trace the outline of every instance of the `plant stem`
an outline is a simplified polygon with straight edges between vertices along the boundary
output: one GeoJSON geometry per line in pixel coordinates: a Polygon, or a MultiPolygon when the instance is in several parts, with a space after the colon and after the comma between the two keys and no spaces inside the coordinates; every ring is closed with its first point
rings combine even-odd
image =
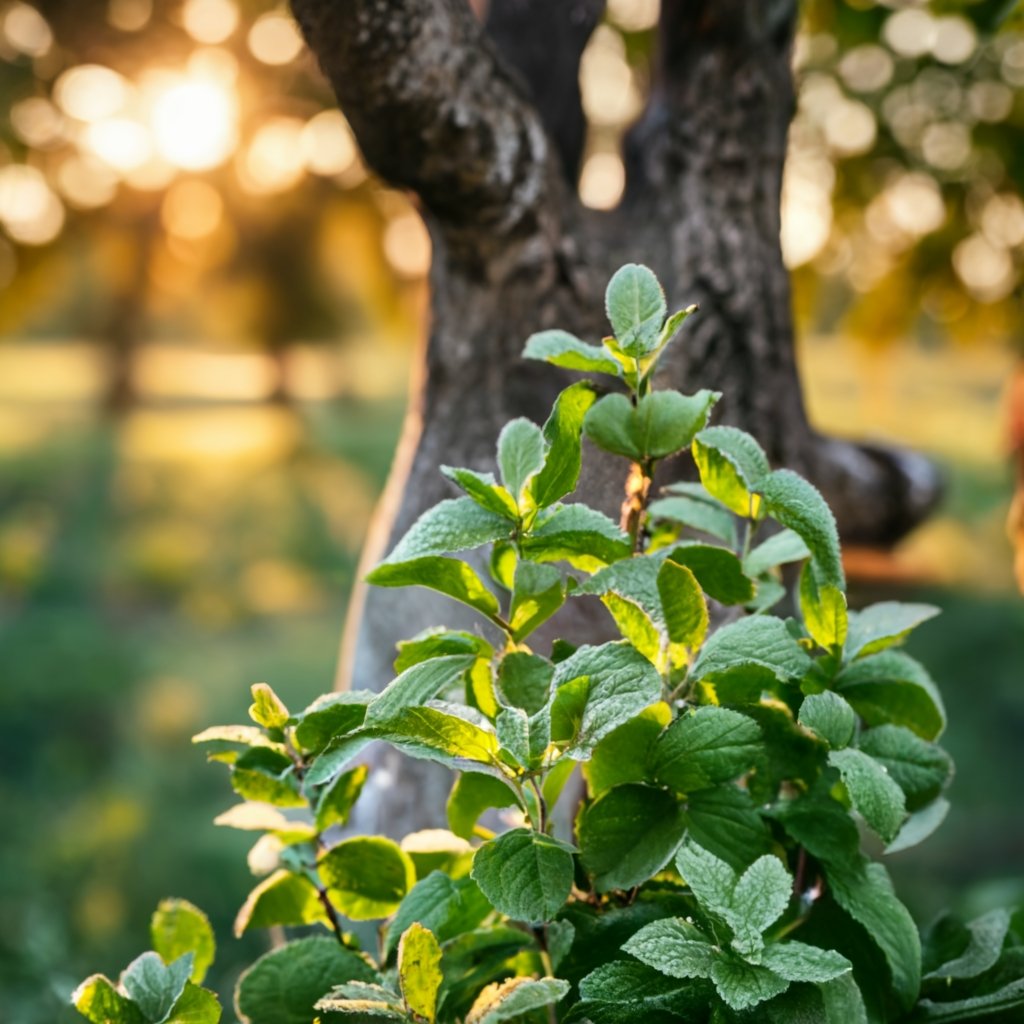
{"type": "Polygon", "coordinates": [[[635,554],[642,554],[645,538],[644,522],[649,501],[653,470],[653,460],[632,463],[625,485],[626,497],[621,508],[620,527],[629,535],[632,549],[635,554]]]}

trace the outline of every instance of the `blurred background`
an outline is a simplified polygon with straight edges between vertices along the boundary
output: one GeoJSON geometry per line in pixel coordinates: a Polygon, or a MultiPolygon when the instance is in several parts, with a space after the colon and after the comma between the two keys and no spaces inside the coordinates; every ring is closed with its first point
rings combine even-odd
{"type": "MultiPolygon", "coordinates": [[[[230,921],[246,894],[245,836],[209,824],[232,801],[226,781],[187,741],[207,723],[243,720],[251,682],[267,679],[296,709],[329,687],[355,559],[396,441],[426,304],[430,243],[409,199],[373,180],[284,8],[253,0],[0,0],[0,922],[0,988],[5,1022],[32,1024],[77,1019],[65,1004],[73,984],[95,969],[114,974],[146,944],[146,920],[160,896],[178,894],[207,908],[223,941],[213,983],[225,990],[264,939],[230,940],[230,921]]],[[[854,602],[886,598],[932,600],[946,611],[911,646],[931,667],[953,712],[946,740],[960,767],[949,821],[930,843],[892,863],[908,901],[926,917],[947,901],[970,907],[1023,894],[1024,620],[1005,523],[1014,484],[1013,444],[1024,446],[1024,409],[1010,410],[1011,382],[1024,349],[1024,32],[1004,0],[923,5],[869,0],[808,0],[794,58],[800,84],[783,200],[783,248],[793,274],[801,360],[810,413],[824,431],[901,443],[929,452],[948,474],[948,497],[934,518],[893,552],[850,552],[854,602]]],[[[624,186],[619,140],[644,101],[658,0],[611,0],[580,72],[590,131],[579,194],[596,209],[614,206],[624,186]]]]}

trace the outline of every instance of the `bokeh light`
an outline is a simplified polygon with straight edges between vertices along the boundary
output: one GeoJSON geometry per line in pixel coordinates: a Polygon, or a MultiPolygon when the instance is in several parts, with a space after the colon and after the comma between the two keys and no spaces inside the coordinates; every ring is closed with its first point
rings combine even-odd
{"type": "Polygon", "coordinates": [[[288,64],[296,58],[302,50],[304,45],[301,35],[293,19],[285,13],[272,12],[260,16],[255,22],[249,32],[247,41],[249,49],[256,59],[267,65],[276,66],[288,64]]]}
{"type": "Polygon", "coordinates": [[[84,122],[92,122],[113,116],[122,110],[129,98],[129,87],[125,78],[113,69],[95,64],[82,64],[65,71],[57,80],[54,87],[54,97],[59,107],[69,116],[84,122]]]}
{"type": "Polygon", "coordinates": [[[212,168],[224,162],[234,150],[237,130],[237,107],[233,96],[216,79],[185,78],[173,82],[161,90],[153,102],[152,122],[157,151],[169,162],[184,169],[196,171],[212,168]]]}
{"type": "Polygon", "coordinates": [[[64,208],[59,198],[50,187],[45,177],[37,168],[21,164],[13,164],[0,169],[0,222],[15,241],[28,245],[44,245],[56,238],[64,224],[64,208]]]}
{"type": "Polygon", "coordinates": [[[182,23],[186,31],[198,42],[208,44],[215,44],[223,42],[233,34],[239,25],[240,13],[233,0],[186,0],[182,8],[182,23]]]}

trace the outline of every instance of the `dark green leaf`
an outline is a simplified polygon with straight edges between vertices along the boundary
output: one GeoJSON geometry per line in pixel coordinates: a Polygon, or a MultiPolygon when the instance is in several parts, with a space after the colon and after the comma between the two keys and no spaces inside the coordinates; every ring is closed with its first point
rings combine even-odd
{"type": "Polygon", "coordinates": [[[800,709],[799,720],[800,724],[814,731],[833,749],[837,750],[846,747],[852,742],[856,726],[856,714],[843,697],[830,691],[805,697],[800,709]]]}
{"type": "Polygon", "coordinates": [[[367,690],[334,692],[319,698],[302,713],[294,734],[296,742],[304,752],[319,754],[337,736],[353,732],[361,726],[365,717],[367,706],[377,694],[367,690]]]}
{"type": "Polygon", "coordinates": [[[585,571],[592,572],[603,566],[627,557],[631,554],[628,538],[614,522],[601,513],[580,504],[562,505],[556,504],[539,515],[529,535],[522,540],[522,548],[525,556],[534,561],[546,562],[564,560],[585,571]]]}
{"type": "Polygon", "coordinates": [[[498,670],[498,687],[503,702],[511,706],[521,708],[530,715],[539,712],[548,702],[555,669],[551,662],[539,656],[518,651],[509,652],[501,661],[498,670]]]}
{"type": "MultiPolygon", "coordinates": [[[[400,673],[418,663],[437,657],[460,654],[471,654],[481,658],[490,658],[493,654],[493,648],[483,637],[462,631],[452,631],[441,628],[433,628],[422,632],[412,639],[398,642],[399,654],[394,664],[395,672],[400,673]]],[[[375,695],[370,692],[370,699],[375,695]]]]}
{"type": "Polygon", "coordinates": [[[670,1021],[699,1020],[706,1009],[710,993],[707,987],[688,979],[673,979],[645,964],[634,961],[612,961],[597,968],[580,982],[581,1002],[574,1006],[566,1020],[573,1022],[589,1021],[593,1024],[635,1024],[639,1021],[649,1024],[665,1024],[670,1021]]]}
{"type": "Polygon", "coordinates": [[[770,839],[763,821],[748,792],[732,786],[723,785],[715,788],[696,792],[689,796],[687,803],[688,834],[696,842],[715,853],[736,869],[742,869],[755,857],[770,850],[770,839]]]}
{"type": "Polygon", "coordinates": [[[663,702],[657,702],[614,730],[597,744],[588,760],[582,766],[591,797],[595,798],[615,786],[630,782],[649,782],[648,767],[654,745],[662,731],[672,721],[671,709],[663,702]]]}
{"type": "Polygon", "coordinates": [[[648,507],[648,515],[653,520],[667,520],[716,537],[724,541],[731,546],[735,546],[736,542],[735,519],[730,511],[712,500],[706,501],[687,496],[671,496],[653,501],[648,507]]]}
{"type": "Polygon", "coordinates": [[[320,794],[315,811],[315,824],[318,831],[323,832],[332,826],[345,824],[353,807],[359,796],[368,776],[368,768],[363,764],[340,775],[327,787],[320,794]]]}
{"type": "Polygon", "coordinates": [[[798,942],[788,941],[769,945],[763,951],[761,963],[788,981],[822,983],[831,981],[851,971],[852,965],[845,957],[833,950],[824,949],[798,942]]]}
{"type": "MultiPolygon", "coordinates": [[[[597,398],[593,388],[588,382],[579,382],[561,392],[543,429],[548,448],[544,466],[530,483],[530,495],[538,508],[547,508],[575,489],[581,468],[581,439],[584,416],[597,398]]],[[[611,360],[616,373],[619,369],[618,364],[611,360]]]]}
{"type": "Polygon", "coordinates": [[[619,345],[624,352],[635,358],[646,356],[657,348],[660,333],[667,314],[667,307],[664,294],[654,274],[645,266],[637,264],[626,264],[613,275],[606,289],[605,300],[606,312],[619,345]]]}
{"type": "Polygon", "coordinates": [[[541,360],[566,369],[588,372],[596,372],[621,377],[623,367],[602,347],[588,344],[562,330],[549,330],[533,334],[528,338],[523,354],[525,358],[541,360]]]}
{"type": "Polygon", "coordinates": [[[720,547],[698,544],[685,544],[672,549],[668,556],[670,560],[691,570],[701,587],[709,596],[723,604],[730,605],[747,603],[754,598],[754,586],[744,573],[739,559],[733,552],[720,547]]]}
{"type": "Polygon", "coordinates": [[[454,834],[466,839],[473,838],[476,822],[487,809],[508,807],[516,804],[516,795],[505,783],[491,776],[474,773],[462,773],[453,786],[447,804],[447,815],[449,826],[454,834]]]}
{"type": "Polygon", "coordinates": [[[953,767],[949,755],[939,747],[923,740],[909,730],[898,726],[886,725],[866,731],[861,738],[859,748],[884,767],[887,773],[904,792],[908,809],[914,812],[938,797],[952,775],[953,767]]]}
{"type": "Polygon", "coordinates": [[[725,708],[706,706],[677,719],[668,727],[655,745],[651,761],[651,769],[655,779],[683,793],[688,793],[733,780],[751,770],[761,758],[763,746],[761,731],[757,723],[747,716],[725,708]]]}
{"type": "Polygon", "coordinates": [[[829,762],[839,770],[854,806],[864,818],[868,825],[886,842],[893,840],[898,832],[906,816],[904,793],[882,765],[861,751],[849,748],[830,752],[829,762]]]}
{"type": "Polygon", "coordinates": [[[741,667],[756,666],[765,669],[782,681],[801,677],[811,666],[810,659],[789,632],[781,620],[768,617],[749,617],[720,628],[705,643],[691,670],[691,678],[698,680],[741,667]]]}
{"type": "Polygon", "coordinates": [[[476,573],[467,563],[457,559],[437,556],[426,556],[403,562],[388,561],[379,565],[366,576],[366,581],[376,586],[389,587],[422,586],[439,592],[473,608],[492,620],[499,613],[499,606],[496,598],[476,573]]]}
{"type": "Polygon", "coordinates": [[[519,828],[506,833],[480,847],[474,858],[472,876],[486,897],[498,911],[515,920],[537,923],[551,920],[564,904],[571,890],[573,878],[572,848],[553,838],[526,828],[519,828]]]}
{"type": "Polygon", "coordinates": [[[330,900],[342,914],[355,920],[368,920],[384,917],[394,912],[416,881],[415,868],[409,856],[394,842],[381,836],[362,836],[342,841],[324,854],[317,863],[320,877],[328,888],[330,900]]]}
{"type": "Polygon", "coordinates": [[[402,538],[385,561],[387,563],[401,563],[428,556],[443,555],[474,548],[507,537],[510,532],[510,524],[505,518],[480,507],[471,497],[444,500],[425,512],[402,538]]]}
{"type": "Polygon", "coordinates": [[[418,882],[403,899],[388,928],[384,954],[388,958],[397,946],[400,936],[414,922],[419,922],[429,929],[443,942],[473,930],[491,913],[491,908],[474,881],[468,877],[454,880],[440,870],[432,872],[418,882]]]}
{"type": "Polygon", "coordinates": [[[686,396],[674,391],[657,391],[642,397],[635,406],[625,395],[615,393],[604,397],[589,409],[584,420],[583,432],[600,448],[638,462],[664,458],[688,446],[697,432],[703,428],[712,407],[720,396],[717,392],[703,390],[692,396],[686,396]]]}
{"type": "Polygon", "coordinates": [[[1006,909],[998,908],[970,922],[966,927],[967,944],[958,955],[944,962],[925,975],[925,980],[947,982],[951,979],[968,979],[977,977],[992,968],[998,961],[1011,924],[1010,914],[1006,909]]]}
{"type": "Polygon", "coordinates": [[[713,963],[711,976],[718,993],[730,1008],[739,1011],[755,1006],[787,990],[790,983],[766,967],[751,964],[736,957],[726,955],[718,958],[713,963]]]}
{"type": "Polygon", "coordinates": [[[850,627],[844,654],[849,659],[866,656],[900,643],[915,627],[939,614],[939,609],[931,605],[888,601],[872,605],[859,612],[850,613],[850,627]]]}

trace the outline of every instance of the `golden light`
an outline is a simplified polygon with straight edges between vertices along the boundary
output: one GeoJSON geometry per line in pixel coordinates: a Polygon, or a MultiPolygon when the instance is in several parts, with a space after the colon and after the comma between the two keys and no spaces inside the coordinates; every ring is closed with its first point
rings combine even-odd
{"type": "Polygon", "coordinates": [[[186,67],[188,77],[218,82],[227,87],[233,86],[238,78],[239,67],[236,57],[228,50],[221,47],[197,47],[189,57],[186,67]]]}
{"type": "Polygon", "coordinates": [[[400,276],[413,279],[425,277],[429,270],[432,253],[432,246],[429,234],[421,218],[417,213],[410,211],[391,220],[386,227],[383,240],[385,255],[390,265],[400,276]]]}
{"type": "Polygon", "coordinates": [[[1024,201],[1014,193],[995,194],[986,202],[981,215],[981,227],[984,234],[995,246],[1008,248],[1024,246],[1024,201]]]}
{"type": "Polygon", "coordinates": [[[917,8],[904,8],[891,15],[887,20],[883,29],[883,36],[887,44],[899,55],[913,58],[920,57],[929,52],[935,44],[938,36],[936,21],[928,11],[917,8]]]}
{"type": "Polygon", "coordinates": [[[174,179],[177,173],[177,169],[160,156],[154,155],[150,159],[136,167],[124,172],[122,176],[125,183],[140,191],[160,191],[168,187],[174,179]]]}
{"type": "Polygon", "coordinates": [[[798,144],[785,165],[782,190],[780,239],[784,261],[788,267],[794,268],[809,262],[825,248],[831,234],[833,215],[831,196],[835,178],[835,169],[827,158],[809,151],[801,151],[798,144]]]}
{"type": "Polygon", "coordinates": [[[233,96],[217,80],[196,77],[179,79],[159,93],[153,105],[152,124],[158,153],[173,165],[188,170],[206,170],[221,164],[234,149],[237,136],[237,107],[233,96]]]}
{"type": "Polygon", "coordinates": [[[4,240],[0,238],[0,288],[6,288],[13,280],[17,271],[17,258],[14,250],[12,246],[4,240]]]}
{"type": "Polygon", "coordinates": [[[890,53],[883,47],[876,44],[864,44],[849,50],[840,61],[838,69],[840,75],[847,86],[854,91],[864,93],[874,92],[885,87],[892,78],[895,68],[895,63],[890,53]]]}
{"type": "Polygon", "coordinates": [[[251,53],[263,63],[274,66],[287,64],[296,58],[302,50],[304,44],[300,33],[293,19],[282,13],[272,12],[260,16],[250,29],[247,42],[251,53]]]}
{"type": "Polygon", "coordinates": [[[2,20],[2,32],[7,43],[19,52],[31,57],[40,57],[48,53],[53,43],[53,36],[49,25],[40,13],[33,7],[21,2],[16,2],[8,6],[2,20]]]}
{"type": "Polygon", "coordinates": [[[270,194],[285,191],[298,183],[304,175],[304,156],[302,148],[302,139],[305,123],[298,118],[276,117],[268,120],[257,130],[239,163],[238,170],[240,182],[245,190],[255,194],[270,194]]]}
{"type": "Polygon", "coordinates": [[[948,65],[960,64],[968,60],[974,53],[977,47],[977,35],[973,25],[964,17],[956,15],[949,15],[937,19],[935,25],[935,37],[932,47],[932,53],[937,60],[948,65]]]}
{"type": "Polygon", "coordinates": [[[893,184],[886,189],[883,196],[887,211],[893,223],[902,231],[910,235],[920,237],[941,228],[946,219],[946,210],[938,183],[929,175],[917,172],[905,173],[893,184]]]}
{"type": "Polygon", "coordinates": [[[339,110],[326,110],[317,114],[306,123],[301,134],[301,149],[307,168],[314,173],[325,176],[334,176],[344,173],[357,159],[358,153],[349,125],[339,110]]]}
{"type": "Polygon", "coordinates": [[[165,228],[170,234],[188,241],[195,241],[207,237],[217,230],[222,220],[224,205],[219,192],[211,185],[203,181],[178,181],[167,192],[161,205],[161,219],[165,228]]]}
{"type": "Polygon", "coordinates": [[[100,65],[84,64],[72,68],[62,74],[57,80],[54,87],[54,97],[59,107],[68,115],[80,121],[91,122],[110,117],[118,113],[127,103],[130,92],[127,81],[114,70],[100,65]]]}
{"type": "Polygon", "coordinates": [[[0,219],[9,234],[15,241],[28,245],[43,245],[49,243],[59,234],[64,222],[64,207],[39,170],[23,164],[14,164],[0,169],[0,219]]]}
{"type": "Polygon", "coordinates": [[[857,101],[843,99],[839,102],[834,109],[824,120],[823,127],[825,138],[830,150],[840,156],[852,156],[867,152],[874,144],[878,132],[874,114],[868,106],[857,101]]]}
{"type": "Polygon", "coordinates": [[[581,201],[590,208],[605,210],[614,208],[621,199],[625,184],[625,172],[623,162],[618,153],[608,152],[592,154],[587,158],[582,170],[579,183],[579,193],[581,201]]]}
{"type": "Polygon", "coordinates": [[[108,204],[116,195],[118,184],[118,177],[109,165],[87,154],[70,155],[60,163],[55,174],[55,184],[60,193],[70,205],[80,209],[94,209],[108,204]]]}
{"type": "Polygon", "coordinates": [[[606,25],[601,25],[594,33],[584,52],[580,67],[580,82],[585,113],[592,123],[600,125],[622,125],[640,112],[642,99],[633,74],[626,59],[624,42],[620,34],[606,25]]]}
{"type": "Polygon", "coordinates": [[[1014,94],[1010,88],[1001,82],[989,81],[974,82],[969,88],[967,95],[968,110],[973,117],[983,122],[996,123],[1007,118],[1013,109],[1014,94]]]}
{"type": "Polygon", "coordinates": [[[36,149],[45,149],[60,145],[64,140],[64,118],[54,105],[48,100],[42,97],[29,97],[14,104],[10,110],[11,124],[16,134],[29,146],[36,149]]]}
{"type": "Polygon", "coordinates": [[[660,0],[609,0],[607,9],[609,18],[625,31],[633,32],[642,31],[652,28],[657,24],[660,8],[660,0]]]}
{"type": "Polygon", "coordinates": [[[1006,249],[994,245],[981,234],[974,234],[961,241],[954,250],[952,258],[954,268],[959,278],[976,299],[983,302],[994,302],[1007,296],[1015,284],[1014,264],[1006,249]]]}
{"type": "Polygon", "coordinates": [[[924,130],[921,137],[921,151],[926,161],[934,167],[943,170],[954,170],[962,166],[971,155],[971,136],[969,128],[960,122],[949,121],[930,124],[924,130]]]}
{"type": "Polygon", "coordinates": [[[240,16],[236,4],[229,0],[186,0],[182,10],[182,22],[185,29],[196,41],[208,44],[214,44],[222,42],[231,36],[238,26],[240,16]]]}
{"type": "Polygon", "coordinates": [[[107,19],[111,26],[125,32],[137,32],[147,25],[152,15],[152,0],[109,0],[107,19]]]}
{"type": "Polygon", "coordinates": [[[83,143],[90,152],[114,169],[123,173],[132,171],[146,164],[152,156],[153,146],[150,134],[142,124],[126,118],[114,118],[90,124],[83,134],[83,143]]]}

